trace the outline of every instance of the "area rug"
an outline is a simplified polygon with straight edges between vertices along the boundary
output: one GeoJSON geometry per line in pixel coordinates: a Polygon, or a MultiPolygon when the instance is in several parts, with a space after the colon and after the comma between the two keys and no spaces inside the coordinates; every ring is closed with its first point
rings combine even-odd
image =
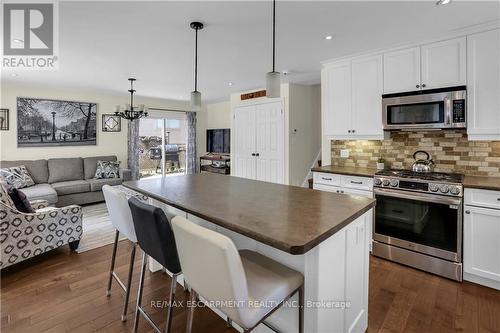
{"type": "MultiPolygon", "coordinates": [[[[105,203],[98,203],[100,204],[89,205],[82,207],[83,211],[83,235],[76,253],[80,253],[108,245],[113,243],[115,238],[115,229],[112,224],[105,203]]],[[[120,240],[126,239],[125,235],[120,235],[120,240]]]]}

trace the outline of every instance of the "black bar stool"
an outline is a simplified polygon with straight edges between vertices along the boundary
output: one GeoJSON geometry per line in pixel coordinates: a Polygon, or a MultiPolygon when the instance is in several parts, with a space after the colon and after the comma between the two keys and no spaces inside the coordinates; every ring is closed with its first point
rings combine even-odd
{"type": "Polygon", "coordinates": [[[142,259],[140,278],[135,316],[134,325],[134,333],[137,332],[139,317],[141,313],[144,317],[157,333],[162,333],[159,328],[147,314],[141,306],[147,257],[151,257],[173,274],[171,284],[169,299],[169,306],[165,333],[170,331],[172,319],[173,309],[171,305],[175,297],[175,293],[177,278],[181,273],[181,268],[176,247],[174,235],[170,224],[165,214],[162,209],[144,203],[133,197],[128,200],[131,211],[138,243],[144,253],[142,259]]]}

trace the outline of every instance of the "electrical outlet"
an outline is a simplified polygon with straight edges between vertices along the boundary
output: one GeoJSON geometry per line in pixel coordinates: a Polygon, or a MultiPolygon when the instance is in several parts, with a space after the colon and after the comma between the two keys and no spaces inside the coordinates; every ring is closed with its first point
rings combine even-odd
{"type": "Polygon", "coordinates": [[[341,149],[340,152],[340,157],[343,158],[349,158],[349,149],[341,149]]]}

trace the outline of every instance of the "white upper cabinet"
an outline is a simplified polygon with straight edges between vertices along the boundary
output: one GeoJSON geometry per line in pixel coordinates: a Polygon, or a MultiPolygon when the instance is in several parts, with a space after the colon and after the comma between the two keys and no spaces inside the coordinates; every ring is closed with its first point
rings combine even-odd
{"type": "Polygon", "coordinates": [[[351,66],[350,62],[343,62],[329,66],[322,71],[322,81],[323,113],[323,123],[324,135],[329,136],[346,136],[351,131],[351,66]]]}
{"type": "Polygon", "coordinates": [[[467,96],[468,100],[467,107],[467,131],[469,140],[500,140],[500,33],[500,29],[474,34],[467,37],[467,96]]]}
{"type": "Polygon", "coordinates": [[[376,55],[328,65],[322,70],[323,126],[324,135],[334,139],[383,139],[381,104],[382,87],[383,83],[382,56],[376,55]]]}
{"type": "Polygon", "coordinates": [[[382,103],[381,99],[383,82],[383,76],[382,55],[378,55],[352,61],[352,130],[355,136],[372,137],[383,137],[383,131],[381,107],[382,103]]]}
{"type": "Polygon", "coordinates": [[[420,73],[420,47],[411,48],[387,53],[383,54],[384,62],[384,70],[383,74],[384,80],[384,93],[392,93],[410,91],[419,89],[421,80],[420,73]]]}
{"type": "Polygon", "coordinates": [[[425,45],[421,46],[421,84],[423,89],[428,89],[464,85],[466,84],[466,38],[463,37],[425,45]]]}
{"type": "Polygon", "coordinates": [[[424,89],[440,88],[444,87],[466,85],[466,37],[452,39],[401,50],[390,52],[384,54],[384,93],[390,93],[403,92],[424,89]]]}

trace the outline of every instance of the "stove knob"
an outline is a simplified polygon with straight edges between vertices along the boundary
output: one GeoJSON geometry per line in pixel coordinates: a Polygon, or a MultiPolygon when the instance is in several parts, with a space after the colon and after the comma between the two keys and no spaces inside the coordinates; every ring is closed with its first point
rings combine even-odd
{"type": "Polygon", "coordinates": [[[450,193],[454,195],[459,195],[460,193],[460,188],[457,186],[450,186],[450,193]]]}
{"type": "Polygon", "coordinates": [[[439,186],[436,184],[430,184],[429,188],[431,192],[437,192],[439,190],[439,186]]]}
{"type": "Polygon", "coordinates": [[[390,185],[390,181],[388,179],[384,179],[383,182],[383,186],[389,186],[390,185]]]}
{"type": "Polygon", "coordinates": [[[390,186],[393,187],[397,187],[398,185],[398,180],[393,179],[393,180],[390,181],[390,186]]]}
{"type": "Polygon", "coordinates": [[[440,188],[440,192],[443,193],[448,193],[449,191],[449,186],[447,185],[441,185],[440,188]]]}
{"type": "Polygon", "coordinates": [[[378,186],[380,186],[382,184],[382,180],[379,178],[375,178],[374,180],[374,184],[378,186]]]}

